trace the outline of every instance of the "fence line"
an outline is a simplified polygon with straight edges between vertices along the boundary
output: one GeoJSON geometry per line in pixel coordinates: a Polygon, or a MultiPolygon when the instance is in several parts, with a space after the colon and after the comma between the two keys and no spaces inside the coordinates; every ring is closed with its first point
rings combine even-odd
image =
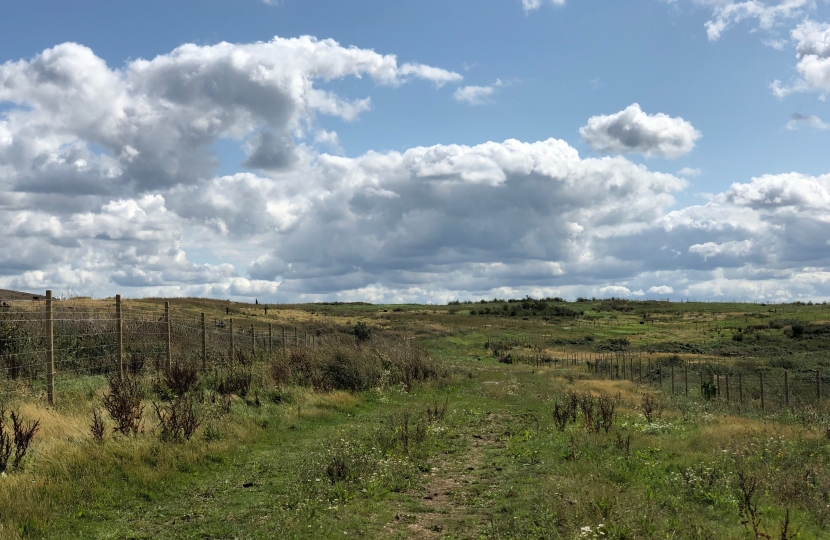
{"type": "Polygon", "coordinates": [[[693,362],[688,359],[673,360],[660,357],[652,358],[625,352],[608,353],[565,353],[561,355],[537,354],[530,355],[510,353],[499,359],[504,362],[520,362],[538,366],[550,366],[556,368],[581,368],[598,378],[610,380],[626,380],[639,385],[664,391],[669,394],[757,406],[761,411],[770,411],[801,408],[816,405],[826,401],[827,397],[824,387],[829,382],[828,375],[819,369],[805,370],[795,370],[771,368],[746,370],[714,363],[693,362]]]}
{"type": "Polygon", "coordinates": [[[208,320],[205,314],[176,313],[166,301],[163,307],[122,299],[119,294],[111,301],[80,299],[56,300],[49,290],[44,298],[29,300],[8,300],[0,306],[0,395],[45,388],[47,401],[53,405],[56,400],[56,388],[65,388],[73,383],[70,378],[115,373],[122,377],[128,372],[139,373],[147,361],[155,362],[156,368],[170,367],[172,363],[184,360],[199,361],[203,367],[231,365],[237,354],[245,355],[269,352],[303,344],[310,346],[316,345],[316,337],[291,326],[252,321],[243,315],[243,324],[234,326],[234,318],[208,320]]]}

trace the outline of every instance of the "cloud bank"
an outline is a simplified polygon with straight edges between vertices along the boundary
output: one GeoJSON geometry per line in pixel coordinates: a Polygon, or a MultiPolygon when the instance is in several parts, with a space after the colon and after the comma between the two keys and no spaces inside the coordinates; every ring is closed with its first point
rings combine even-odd
{"type": "MultiPolygon", "coordinates": [[[[460,76],[438,67],[399,63],[395,57],[306,37],[243,45],[184,46],[154,59],[130,61],[121,69],[110,68],[87,47],[65,43],[30,59],[0,64],[0,198],[0,225],[5,235],[0,257],[0,288],[73,290],[84,294],[171,295],[253,298],[269,301],[340,300],[440,302],[455,299],[533,295],[725,296],[765,299],[829,296],[830,176],[767,175],[736,184],[700,205],[677,209],[675,196],[689,186],[681,177],[652,170],[620,156],[585,158],[563,140],[485,142],[474,145],[445,144],[344,157],[336,133],[320,129],[316,119],[327,115],[351,121],[372,107],[367,97],[340,95],[317,86],[326,81],[363,76],[391,89],[419,78],[435,87],[460,81],[460,76]],[[234,141],[246,152],[245,172],[217,176],[216,141],[234,141]]],[[[634,104],[618,114],[591,118],[582,135],[608,150],[674,158],[689,151],[700,134],[684,119],[645,114],[634,104]]]]}

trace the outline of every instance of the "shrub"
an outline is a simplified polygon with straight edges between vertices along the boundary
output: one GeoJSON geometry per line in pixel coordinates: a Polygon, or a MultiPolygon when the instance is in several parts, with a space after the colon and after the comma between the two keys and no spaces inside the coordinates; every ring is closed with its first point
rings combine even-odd
{"type": "Polygon", "coordinates": [[[198,367],[193,363],[181,362],[177,362],[164,372],[164,381],[168,389],[176,396],[182,396],[189,392],[198,388],[198,367]]]}
{"type": "Polygon", "coordinates": [[[641,409],[643,413],[646,420],[649,424],[653,422],[654,418],[659,415],[659,406],[657,401],[655,397],[651,394],[647,394],[643,396],[641,403],[641,409]]]}
{"type": "Polygon", "coordinates": [[[270,371],[271,376],[277,386],[282,386],[287,384],[290,382],[291,374],[291,370],[289,362],[284,358],[278,358],[272,363],[270,371]]]}
{"type": "Polygon", "coordinates": [[[159,422],[160,430],[160,438],[166,441],[181,442],[185,440],[189,440],[195,432],[201,422],[194,409],[194,403],[189,397],[181,396],[172,401],[168,406],[161,405],[153,403],[154,411],[159,422]]]}
{"type": "Polygon", "coordinates": [[[357,343],[367,342],[371,340],[373,331],[365,322],[358,322],[354,327],[354,331],[355,339],[357,343]]]}
{"type": "Polygon", "coordinates": [[[12,424],[12,433],[8,434],[7,427],[6,413],[5,409],[0,408],[0,472],[5,472],[9,467],[10,462],[13,469],[19,469],[27,453],[30,444],[39,427],[39,420],[33,422],[25,423],[20,415],[18,411],[13,411],[9,414],[12,424]]]}
{"type": "Polygon", "coordinates": [[[701,393],[705,400],[709,400],[714,399],[717,395],[717,386],[713,382],[709,381],[704,381],[701,387],[701,393]]]}
{"type": "Polygon", "coordinates": [[[241,367],[237,367],[229,370],[224,376],[219,378],[216,384],[215,391],[224,396],[229,396],[234,393],[241,398],[245,398],[249,392],[252,381],[252,373],[250,368],[241,367]]]}
{"type": "Polygon", "coordinates": [[[373,383],[379,379],[379,367],[378,363],[344,347],[339,347],[328,354],[322,369],[322,373],[325,390],[337,390],[360,391],[369,389],[373,383]]]}
{"type": "Polygon", "coordinates": [[[103,405],[115,423],[114,432],[119,432],[125,435],[131,434],[135,435],[140,431],[144,407],[142,403],[145,396],[145,391],[138,379],[130,376],[120,378],[116,375],[110,375],[108,379],[109,393],[103,397],[103,405]]]}

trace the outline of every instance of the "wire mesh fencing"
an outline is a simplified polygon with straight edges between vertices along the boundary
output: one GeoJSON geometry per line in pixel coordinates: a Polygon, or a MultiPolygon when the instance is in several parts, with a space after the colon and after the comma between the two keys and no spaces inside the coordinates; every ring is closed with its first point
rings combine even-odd
{"type": "Polygon", "coordinates": [[[206,318],[204,312],[195,316],[187,312],[172,309],[168,301],[163,304],[121,299],[120,295],[106,300],[77,299],[54,299],[48,290],[45,298],[20,301],[0,299],[0,396],[18,393],[43,394],[54,404],[56,392],[91,376],[137,374],[150,369],[160,371],[177,362],[199,362],[202,368],[229,366],[234,359],[299,344],[314,345],[315,336],[302,333],[295,328],[231,318],[206,318]]]}

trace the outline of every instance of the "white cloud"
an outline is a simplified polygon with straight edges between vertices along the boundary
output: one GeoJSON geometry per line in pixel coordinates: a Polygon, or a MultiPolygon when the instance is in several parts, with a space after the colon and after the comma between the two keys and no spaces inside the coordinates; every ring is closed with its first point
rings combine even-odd
{"type": "Polygon", "coordinates": [[[466,103],[470,105],[480,105],[492,103],[492,95],[494,94],[495,88],[491,86],[467,86],[458,88],[454,93],[453,97],[456,101],[466,103]]]}
{"type": "Polygon", "coordinates": [[[637,152],[649,157],[677,158],[692,151],[696,140],[702,136],[690,123],[679,117],[671,117],[662,113],[650,115],[642,111],[636,102],[618,113],[591,117],[586,126],[580,128],[580,133],[587,142],[598,151],[618,153],[637,152]]]}
{"type": "Polygon", "coordinates": [[[813,8],[815,4],[814,0],[784,0],[769,2],[758,0],[739,1],[729,0],[699,0],[702,4],[712,9],[714,18],[705,24],[708,40],[715,41],[719,39],[724,31],[735,24],[748,19],[757,19],[760,28],[767,30],[772,28],[783,20],[799,18],[803,16],[806,10],[813,8]]]}
{"type": "Polygon", "coordinates": [[[797,130],[806,125],[820,130],[830,129],[830,124],[824,122],[818,117],[814,115],[804,115],[797,113],[795,113],[785,127],[790,130],[797,130]]]}
{"type": "Polygon", "coordinates": [[[776,79],[771,86],[774,94],[779,97],[784,97],[794,92],[809,91],[830,91],[830,23],[818,23],[808,20],[801,24],[792,31],[792,36],[798,43],[796,48],[798,61],[796,68],[801,77],[792,84],[788,86],[776,79]]]}
{"type": "Polygon", "coordinates": [[[661,285],[663,286],[653,286],[649,288],[647,292],[650,294],[654,294],[665,295],[672,294],[675,290],[670,286],[661,285]]]}
{"type": "MultiPolygon", "coordinates": [[[[347,157],[322,153],[321,146],[338,147],[339,139],[316,124],[315,118],[329,112],[347,120],[364,108],[363,99],[319,91],[315,84],[343,76],[366,76],[391,87],[421,75],[440,85],[442,78],[423,71],[402,71],[393,57],[306,38],[250,45],[186,46],[167,55],[112,70],[88,49],[69,43],[27,60],[0,65],[0,98],[18,105],[0,113],[0,230],[4,230],[4,249],[0,251],[0,288],[73,290],[82,294],[192,295],[297,301],[310,300],[434,301],[501,296],[640,296],[646,294],[774,299],[830,295],[830,175],[766,175],[733,185],[702,204],[676,209],[674,195],[689,185],[680,177],[650,170],[623,157],[584,158],[563,140],[487,142],[471,146],[447,144],[347,157]],[[217,177],[210,148],[218,139],[238,139],[255,171],[217,177]]],[[[624,150],[671,157],[690,150],[699,135],[687,121],[630,109],[590,123],[585,130],[624,150]],[[634,138],[618,134],[634,130],[634,138]]]]}
{"type": "Polygon", "coordinates": [[[152,59],[131,61],[122,69],[111,69],[87,47],[67,42],[28,60],[0,64],[0,100],[17,105],[0,120],[0,133],[8,133],[15,144],[0,144],[0,161],[17,163],[22,171],[28,167],[30,178],[15,178],[23,189],[49,191],[57,184],[69,185],[65,179],[82,175],[84,179],[66,189],[78,190],[82,186],[89,193],[115,192],[127,188],[140,190],[191,182],[210,176],[217,163],[210,150],[219,138],[248,140],[251,166],[267,169],[283,167],[296,158],[292,132],[321,114],[352,120],[372,106],[368,98],[346,99],[330,91],[317,88],[314,83],[349,77],[369,76],[379,84],[395,86],[418,77],[440,85],[461,79],[460,75],[442,69],[416,64],[398,65],[396,57],[306,36],[251,44],[186,45],[152,59]],[[104,148],[104,153],[93,152],[92,147],[104,148]]]}
{"type": "Polygon", "coordinates": [[[523,8],[526,12],[528,12],[539,9],[544,3],[549,3],[556,6],[564,6],[567,0],[521,0],[523,8]]]}
{"type": "Polygon", "coordinates": [[[699,168],[684,167],[677,171],[676,175],[683,177],[694,177],[702,175],[702,170],[699,168]]]}

